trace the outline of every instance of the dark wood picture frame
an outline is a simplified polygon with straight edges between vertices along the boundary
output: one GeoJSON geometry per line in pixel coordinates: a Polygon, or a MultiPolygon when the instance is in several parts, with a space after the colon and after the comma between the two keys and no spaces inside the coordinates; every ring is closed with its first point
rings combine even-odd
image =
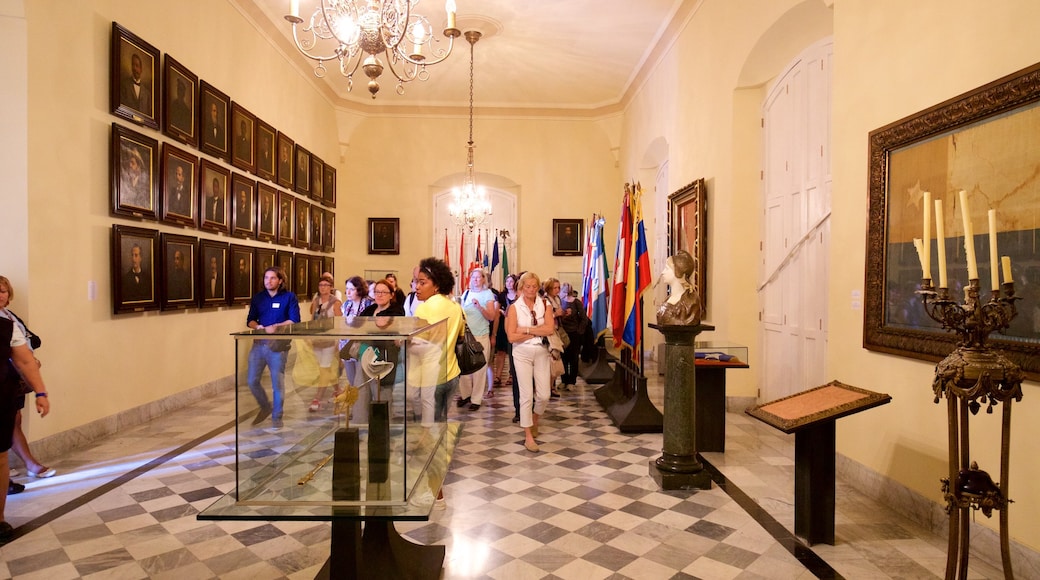
{"type": "Polygon", "coordinates": [[[295,244],[294,226],[296,217],[294,211],[295,197],[287,192],[283,191],[278,191],[278,214],[277,243],[290,246],[295,244]]]}
{"type": "Polygon", "coordinates": [[[311,199],[318,203],[323,203],[324,199],[323,192],[324,181],[323,180],[323,172],[325,164],[321,159],[316,156],[312,155],[311,160],[310,179],[311,183],[310,188],[309,195],[311,199]]]}
{"type": "Polygon", "coordinates": [[[310,183],[311,153],[306,149],[296,143],[295,148],[294,191],[305,196],[309,196],[310,192],[310,183]]]}
{"type": "Polygon", "coordinates": [[[112,122],[110,157],[110,184],[111,188],[110,211],[113,216],[158,220],[159,148],[158,141],[112,122]]]}
{"type": "Polygon", "coordinates": [[[400,218],[368,218],[367,254],[386,255],[400,255],[400,218]]]}
{"type": "Polygon", "coordinates": [[[159,309],[159,290],[155,274],[159,262],[157,254],[159,243],[159,234],[157,230],[114,224],[112,230],[111,264],[113,312],[117,314],[159,309]]]}
{"type": "Polygon", "coordinates": [[[297,199],[294,204],[294,210],[295,216],[294,220],[295,238],[295,245],[300,248],[305,249],[309,248],[310,222],[310,204],[302,200],[297,199]]]}
{"type": "Polygon", "coordinates": [[[324,238],[324,228],[325,210],[316,204],[311,204],[310,210],[311,216],[310,215],[311,232],[309,236],[309,248],[313,251],[322,251],[324,238]]]}
{"type": "Polygon", "coordinates": [[[243,174],[232,173],[232,189],[231,193],[232,199],[232,224],[231,235],[240,238],[255,238],[256,232],[257,205],[256,201],[257,191],[257,182],[243,174]]]}
{"type": "MultiPolygon", "coordinates": [[[[322,256],[322,273],[328,272],[333,275],[335,281],[335,258],[331,256],[322,256]]],[[[335,291],[335,283],[334,285],[333,291],[335,291]]]]}
{"type": "Polygon", "coordinates": [[[197,307],[199,302],[198,289],[198,238],[190,236],[168,233],[161,233],[161,298],[160,307],[162,311],[197,307]]]}
{"type": "MultiPolygon", "coordinates": [[[[1011,74],[869,133],[869,199],[865,278],[863,347],[869,350],[938,362],[955,348],[956,337],[926,316],[915,292],[923,275],[914,247],[904,239],[907,231],[921,235],[922,211],[907,209],[927,191],[944,202],[945,241],[950,292],[959,303],[966,280],[963,235],[958,192],[965,189],[973,199],[987,198],[997,211],[998,249],[1011,257],[1016,294],[1024,297],[1023,303],[1034,306],[1040,298],[1040,286],[1032,282],[1040,276],[1040,263],[1032,243],[1040,229],[1035,217],[1040,213],[1040,200],[1026,188],[1015,189],[1040,163],[1037,126],[1040,121],[1040,63],[1011,74]]],[[[1021,310],[1006,335],[991,335],[989,343],[1014,362],[1033,380],[1040,379],[1040,339],[1032,328],[1032,318],[1021,310]]],[[[989,256],[987,236],[975,234],[976,255],[989,256]]],[[[980,259],[979,268],[985,294],[989,294],[988,260],[980,259]]],[[[972,218],[978,232],[984,223],[978,210],[986,204],[980,201],[972,218]]]]}
{"type": "Polygon", "coordinates": [[[696,285],[700,302],[700,318],[705,317],[707,305],[707,245],[708,233],[707,210],[707,194],[705,181],[702,177],[683,187],[668,197],[667,219],[668,225],[668,256],[672,255],[679,250],[686,250],[694,259],[694,273],[690,276],[691,282],[696,285]]]}
{"type": "Polygon", "coordinates": [[[231,161],[233,166],[249,172],[255,172],[256,165],[255,161],[256,157],[255,145],[256,141],[257,119],[254,115],[237,102],[233,101],[231,108],[231,120],[229,128],[229,133],[231,137],[231,161]]]}
{"type": "Polygon", "coordinates": [[[336,208],[336,196],[337,178],[336,169],[332,166],[326,163],[323,170],[323,198],[322,203],[326,206],[332,208],[336,208]]]}
{"type": "Polygon", "coordinates": [[[335,251],[335,231],[336,233],[335,223],[336,217],[334,212],[330,210],[324,210],[323,232],[322,245],[322,251],[330,253],[335,251]]]}
{"type": "Polygon", "coordinates": [[[259,177],[273,182],[277,180],[276,175],[277,171],[276,162],[278,132],[273,126],[257,118],[256,122],[255,157],[255,174],[259,177]]]}
{"type": "Polygon", "coordinates": [[[278,153],[277,162],[277,184],[282,187],[292,190],[294,186],[295,146],[294,141],[283,133],[278,133],[277,149],[278,153]]]}
{"type": "Polygon", "coordinates": [[[266,269],[277,265],[276,256],[277,256],[275,248],[256,248],[254,252],[255,254],[256,265],[254,277],[254,288],[257,292],[264,288],[263,282],[266,269]]]}
{"type": "Polygon", "coordinates": [[[227,275],[229,255],[229,246],[228,242],[200,239],[198,273],[199,303],[201,307],[211,307],[227,305],[229,301],[229,287],[227,275]]]}
{"type": "Polygon", "coordinates": [[[306,254],[296,253],[293,260],[292,285],[294,293],[299,297],[306,299],[306,292],[309,286],[309,258],[306,254]]]}
{"type": "Polygon", "coordinates": [[[198,147],[198,131],[197,110],[199,82],[197,76],[168,54],[164,54],[163,68],[163,121],[162,130],[164,134],[180,142],[194,147],[198,147]]]}
{"type": "Polygon", "coordinates": [[[226,161],[231,162],[230,138],[228,129],[231,116],[231,101],[229,96],[217,89],[206,81],[200,79],[199,90],[199,105],[197,110],[199,143],[199,149],[203,152],[226,161]]]}
{"type": "Polygon", "coordinates": [[[553,219],[553,256],[579,256],[583,254],[583,244],[584,220],[580,219],[553,219]]]}
{"type": "Polygon", "coordinates": [[[230,223],[229,219],[230,209],[229,197],[231,186],[231,171],[207,159],[202,159],[200,164],[198,189],[199,201],[199,226],[200,230],[226,234],[230,234],[230,223]]]}
{"type": "Polygon", "coordinates": [[[198,180],[199,158],[167,142],[162,145],[161,176],[161,218],[164,222],[192,227],[198,225],[198,193],[197,188],[198,180]]]}
{"type": "Polygon", "coordinates": [[[277,234],[277,228],[278,198],[279,192],[274,187],[262,182],[257,182],[257,201],[256,234],[258,240],[276,242],[277,234]]]}
{"type": "Polygon", "coordinates": [[[229,285],[230,303],[235,304],[248,304],[256,290],[254,285],[255,279],[256,259],[254,247],[231,243],[229,251],[229,260],[227,274],[229,285]]]}
{"type": "Polygon", "coordinates": [[[147,127],[158,129],[160,117],[159,102],[158,97],[161,93],[160,54],[159,50],[114,21],[112,25],[110,59],[110,109],[113,115],[147,127]]]}
{"type": "Polygon", "coordinates": [[[318,286],[322,272],[323,274],[323,256],[310,255],[308,258],[308,281],[307,292],[305,298],[309,300],[318,292],[318,286]]]}
{"type": "Polygon", "coordinates": [[[275,262],[282,269],[286,279],[286,287],[291,291],[295,292],[295,288],[293,287],[294,277],[294,271],[293,267],[294,259],[294,253],[290,251],[278,249],[276,252],[275,262]]]}

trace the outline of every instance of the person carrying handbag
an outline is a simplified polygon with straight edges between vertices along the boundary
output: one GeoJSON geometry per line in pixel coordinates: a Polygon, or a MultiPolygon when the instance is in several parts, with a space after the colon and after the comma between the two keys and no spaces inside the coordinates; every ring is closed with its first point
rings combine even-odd
{"type": "MultiPolygon", "coordinates": [[[[483,348],[486,357],[490,358],[492,352],[491,347],[490,332],[498,312],[496,301],[493,292],[486,287],[486,278],[483,269],[474,269],[470,274],[469,283],[471,287],[463,294],[461,302],[465,315],[466,324],[473,336],[483,348]]],[[[459,399],[455,404],[460,408],[467,406],[471,412],[480,409],[487,386],[487,364],[475,372],[461,375],[459,385],[459,399]]]]}

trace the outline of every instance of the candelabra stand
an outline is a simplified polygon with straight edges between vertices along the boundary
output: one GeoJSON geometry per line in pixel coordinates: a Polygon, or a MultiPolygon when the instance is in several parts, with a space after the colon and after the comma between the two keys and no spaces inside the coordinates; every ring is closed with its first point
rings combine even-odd
{"type": "Polygon", "coordinates": [[[1006,330],[1017,313],[1013,282],[1003,283],[1003,296],[995,289],[986,303],[979,301],[979,279],[971,279],[965,290],[964,304],[953,301],[947,288],[932,289],[930,279],[925,279],[919,292],[928,316],[959,335],[958,347],[937,365],[933,385],[934,401],[937,405],[942,397],[947,398],[948,422],[949,476],[941,480],[949,521],[949,537],[946,576],[950,580],[967,578],[970,539],[969,510],[981,510],[986,517],[991,517],[993,509],[999,511],[1001,556],[1005,578],[1013,578],[1010,557],[1008,513],[1008,485],[1011,409],[1011,402],[1021,400],[1023,375],[1020,367],[986,344],[990,332],[1006,330]],[[969,413],[975,416],[984,404],[989,415],[999,403],[1003,402],[999,485],[970,458],[969,413]]]}

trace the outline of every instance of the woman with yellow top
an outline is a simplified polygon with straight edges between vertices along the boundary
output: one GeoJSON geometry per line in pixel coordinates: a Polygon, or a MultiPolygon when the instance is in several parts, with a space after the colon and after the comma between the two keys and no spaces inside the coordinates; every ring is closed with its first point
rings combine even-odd
{"type": "Polygon", "coordinates": [[[421,399],[422,425],[447,421],[448,404],[458,386],[460,371],[454,349],[457,338],[463,334],[463,313],[461,307],[450,298],[455,282],[451,269],[442,261],[431,257],[420,261],[416,278],[416,291],[418,299],[424,301],[416,309],[415,316],[431,323],[446,320],[446,336],[441,343],[426,345],[420,349],[413,348],[412,352],[423,350],[419,357],[422,363],[408,367],[409,398],[414,401],[417,396],[421,399]]]}

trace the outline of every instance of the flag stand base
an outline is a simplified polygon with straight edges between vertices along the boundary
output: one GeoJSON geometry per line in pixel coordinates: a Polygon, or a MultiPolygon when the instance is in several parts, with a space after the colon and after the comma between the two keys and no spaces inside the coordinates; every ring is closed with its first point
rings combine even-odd
{"type": "Polygon", "coordinates": [[[594,392],[597,400],[620,431],[624,433],[659,433],[663,431],[663,415],[650,400],[647,391],[647,379],[643,376],[639,367],[631,361],[631,349],[625,348],[621,350],[621,360],[616,363],[612,379],[594,392]]]}

